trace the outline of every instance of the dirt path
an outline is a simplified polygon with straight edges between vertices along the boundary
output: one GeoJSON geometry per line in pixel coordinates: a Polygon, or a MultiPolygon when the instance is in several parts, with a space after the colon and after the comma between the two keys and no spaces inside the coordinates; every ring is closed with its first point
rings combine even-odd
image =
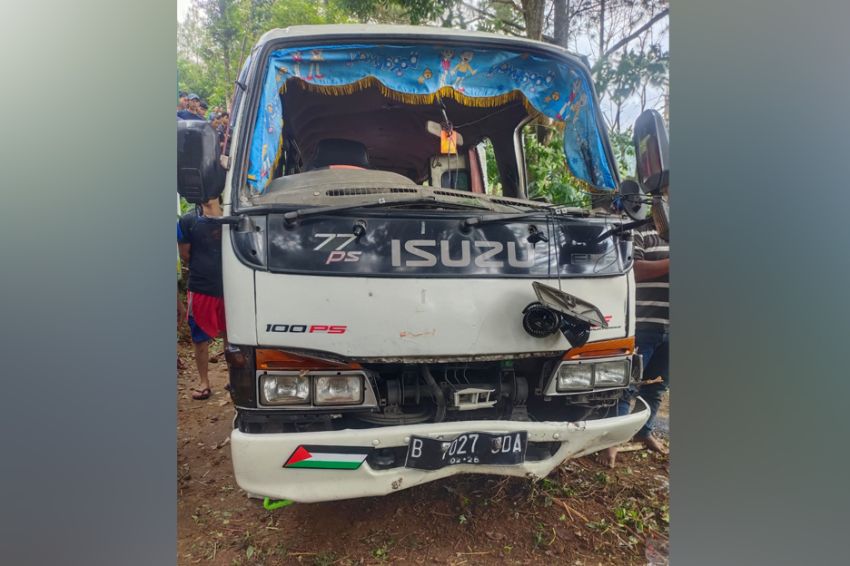
{"type": "Polygon", "coordinates": [[[351,565],[356,564],[448,564],[453,565],[498,564],[665,564],[668,529],[668,458],[640,450],[619,455],[617,470],[604,469],[591,456],[569,462],[542,482],[479,476],[459,476],[382,497],[315,504],[298,504],[271,512],[264,510],[261,501],[248,499],[233,481],[228,440],[234,412],[226,390],[226,367],[224,361],[211,365],[212,398],[201,403],[189,397],[196,376],[189,347],[183,344],[178,347],[187,368],[178,375],[178,564],[246,565],[265,564],[351,565]]]}

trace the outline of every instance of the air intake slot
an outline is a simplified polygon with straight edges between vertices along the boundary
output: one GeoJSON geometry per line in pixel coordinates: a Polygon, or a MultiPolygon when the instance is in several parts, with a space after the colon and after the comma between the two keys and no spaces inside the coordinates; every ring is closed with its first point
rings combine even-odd
{"type": "Polygon", "coordinates": [[[351,196],[377,194],[417,193],[419,189],[411,188],[381,188],[377,187],[373,188],[362,188],[352,188],[332,189],[325,192],[326,196],[331,197],[351,196]]]}

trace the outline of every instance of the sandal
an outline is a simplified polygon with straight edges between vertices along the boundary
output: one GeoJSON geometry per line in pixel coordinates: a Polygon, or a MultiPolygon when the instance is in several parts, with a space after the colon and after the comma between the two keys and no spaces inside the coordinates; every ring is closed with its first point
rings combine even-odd
{"type": "Polygon", "coordinates": [[[202,390],[194,389],[193,388],[192,399],[197,400],[204,400],[208,399],[211,395],[211,388],[206,388],[202,390]]]}

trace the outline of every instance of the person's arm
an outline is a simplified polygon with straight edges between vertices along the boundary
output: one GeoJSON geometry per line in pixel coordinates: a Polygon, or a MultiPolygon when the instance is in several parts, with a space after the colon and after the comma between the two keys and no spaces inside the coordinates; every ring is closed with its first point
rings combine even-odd
{"type": "Polygon", "coordinates": [[[663,277],[669,273],[669,259],[647,261],[649,260],[637,260],[634,262],[635,282],[651,281],[663,277]]]}
{"type": "Polygon", "coordinates": [[[188,265],[190,260],[190,254],[191,244],[185,243],[178,243],[178,247],[180,258],[184,265],[188,265]]]}
{"type": "Polygon", "coordinates": [[[642,282],[654,280],[663,277],[669,273],[669,259],[657,260],[644,260],[644,235],[640,231],[634,232],[634,246],[633,250],[634,266],[634,274],[636,282],[642,282]]]}
{"type": "Polygon", "coordinates": [[[179,219],[177,225],[177,236],[179,256],[184,266],[188,266],[190,258],[191,249],[190,236],[192,225],[192,217],[185,215],[179,219]]]}

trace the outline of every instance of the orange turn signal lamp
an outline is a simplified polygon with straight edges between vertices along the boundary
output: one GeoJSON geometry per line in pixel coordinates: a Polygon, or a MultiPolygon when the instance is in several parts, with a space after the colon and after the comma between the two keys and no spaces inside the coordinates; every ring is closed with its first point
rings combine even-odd
{"type": "Polygon", "coordinates": [[[568,350],[563,356],[562,360],[577,360],[608,357],[629,355],[634,353],[635,349],[635,340],[633,336],[623,339],[607,340],[589,343],[582,346],[568,350]]]}
{"type": "Polygon", "coordinates": [[[256,349],[256,368],[262,370],[318,370],[322,369],[345,370],[351,370],[362,369],[359,363],[345,363],[295,354],[279,350],[269,349],[256,349]]]}

